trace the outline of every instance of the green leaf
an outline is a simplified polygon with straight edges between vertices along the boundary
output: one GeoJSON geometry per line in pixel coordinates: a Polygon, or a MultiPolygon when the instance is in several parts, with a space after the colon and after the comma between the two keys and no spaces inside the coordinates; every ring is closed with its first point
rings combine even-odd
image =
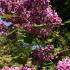
{"type": "Polygon", "coordinates": [[[57,52],[61,51],[63,49],[59,47],[58,48],[54,48],[54,51],[57,52]]]}
{"type": "Polygon", "coordinates": [[[5,14],[1,17],[6,19],[17,16],[14,14],[5,14]]]}
{"type": "Polygon", "coordinates": [[[70,20],[66,21],[65,20],[64,24],[70,23],[70,20]]]}
{"type": "Polygon", "coordinates": [[[69,41],[70,39],[70,32],[66,33],[65,35],[68,39],[69,41]]]}

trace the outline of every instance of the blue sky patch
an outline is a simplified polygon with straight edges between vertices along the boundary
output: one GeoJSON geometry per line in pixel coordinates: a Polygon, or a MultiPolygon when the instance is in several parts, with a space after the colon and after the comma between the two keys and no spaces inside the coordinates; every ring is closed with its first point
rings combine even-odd
{"type": "Polygon", "coordinates": [[[14,23],[10,22],[3,21],[1,17],[0,18],[0,22],[3,22],[5,26],[6,25],[8,27],[12,25],[14,23]]]}

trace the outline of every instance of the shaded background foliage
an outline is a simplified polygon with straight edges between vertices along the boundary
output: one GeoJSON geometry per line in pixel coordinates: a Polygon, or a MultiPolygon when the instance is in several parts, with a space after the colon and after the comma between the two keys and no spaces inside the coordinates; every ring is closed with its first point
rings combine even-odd
{"type": "Polygon", "coordinates": [[[70,20],[70,0],[51,0],[51,4],[52,4],[55,9],[56,7],[56,9],[58,13],[61,17],[63,20],[63,21],[70,20]]]}
{"type": "Polygon", "coordinates": [[[70,0],[51,0],[51,3],[52,5],[56,10],[62,19],[64,23],[66,20],[67,22],[62,24],[65,24],[59,27],[60,32],[60,36],[61,34],[65,39],[67,43],[67,45],[69,45],[70,46],[69,42],[70,44],[70,0]]]}

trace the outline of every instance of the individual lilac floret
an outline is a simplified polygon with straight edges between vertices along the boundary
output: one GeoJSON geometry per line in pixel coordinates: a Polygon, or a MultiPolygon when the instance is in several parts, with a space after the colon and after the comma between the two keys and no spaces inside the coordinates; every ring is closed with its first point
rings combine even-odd
{"type": "Polygon", "coordinates": [[[61,60],[63,61],[59,61],[57,64],[56,70],[70,70],[70,58],[68,57],[65,58],[61,60]]]}
{"type": "Polygon", "coordinates": [[[50,50],[54,49],[54,45],[48,44],[50,45],[47,45],[48,50],[50,50]]]}

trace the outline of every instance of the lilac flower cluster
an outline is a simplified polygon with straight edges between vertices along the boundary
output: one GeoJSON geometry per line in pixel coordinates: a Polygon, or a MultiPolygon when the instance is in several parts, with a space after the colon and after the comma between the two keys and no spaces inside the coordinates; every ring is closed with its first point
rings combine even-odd
{"type": "Polygon", "coordinates": [[[23,66],[19,67],[14,66],[12,67],[5,66],[0,70],[37,70],[33,67],[26,67],[28,66],[21,67],[23,66]]]}
{"type": "Polygon", "coordinates": [[[58,16],[56,11],[51,8],[53,7],[49,4],[49,0],[1,0],[1,6],[3,9],[4,11],[5,9],[5,13],[16,14],[16,17],[14,19],[14,23],[18,23],[22,24],[23,28],[28,32],[32,32],[34,35],[35,36],[40,37],[38,38],[43,37],[49,36],[48,35],[48,34],[51,30],[53,27],[60,25],[62,21],[60,17],[58,16]],[[37,27],[38,26],[40,27],[37,27]]]}
{"type": "Polygon", "coordinates": [[[54,48],[54,46],[52,45],[47,45],[47,47],[34,50],[32,54],[33,59],[40,61],[50,61],[48,60],[52,59],[52,52],[54,48]]]}
{"type": "Polygon", "coordinates": [[[63,61],[59,61],[57,64],[56,70],[70,70],[70,58],[68,57],[65,58],[61,60],[63,61]]]}

